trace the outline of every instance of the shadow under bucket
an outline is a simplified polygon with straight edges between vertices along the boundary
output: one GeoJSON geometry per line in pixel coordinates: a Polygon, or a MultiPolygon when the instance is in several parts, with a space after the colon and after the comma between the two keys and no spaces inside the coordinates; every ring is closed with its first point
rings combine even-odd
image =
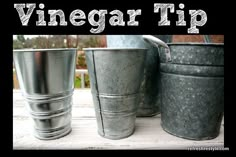
{"type": "MultiPolygon", "coordinates": [[[[160,52],[160,57],[161,63],[160,67],[161,73],[161,125],[163,129],[169,133],[179,137],[195,140],[206,140],[218,137],[224,110],[224,44],[208,43],[171,43],[159,48],[160,52]],[[165,52],[170,53],[168,56],[165,52]],[[169,59],[169,62],[165,61],[169,59]]],[[[161,44],[153,38],[148,36],[144,36],[145,40],[149,40],[153,44],[157,44],[163,46],[161,42],[161,44]]]]}
{"type": "Polygon", "coordinates": [[[135,121],[138,107],[140,99],[140,88],[143,77],[145,60],[146,56],[146,49],[130,48],[85,48],[86,59],[90,80],[91,87],[97,122],[98,130],[99,135],[111,139],[121,139],[130,136],[134,132],[135,126],[135,121]]]}
{"type": "Polygon", "coordinates": [[[13,50],[13,57],[17,75],[21,91],[26,100],[26,106],[30,115],[34,128],[34,136],[38,138],[43,140],[47,140],[59,138],[68,134],[71,130],[71,116],[72,98],[74,87],[75,68],[76,56],[77,49],[23,49],[19,50],[13,50]]]}

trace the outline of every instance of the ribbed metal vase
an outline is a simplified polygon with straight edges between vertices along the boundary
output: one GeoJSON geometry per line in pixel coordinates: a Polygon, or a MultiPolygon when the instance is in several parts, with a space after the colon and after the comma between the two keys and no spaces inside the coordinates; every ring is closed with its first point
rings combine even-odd
{"type": "Polygon", "coordinates": [[[13,53],[14,62],[16,69],[17,75],[19,82],[20,88],[25,99],[27,109],[28,109],[34,127],[33,128],[34,136],[38,138],[43,140],[47,140],[59,138],[64,136],[68,134],[71,130],[71,118],[72,98],[74,87],[75,66],[76,58],[76,49],[24,49],[22,50],[14,50],[13,53]]]}
{"type": "Polygon", "coordinates": [[[133,134],[135,127],[135,122],[137,111],[139,105],[140,99],[140,91],[141,83],[143,79],[144,67],[146,56],[146,49],[130,48],[86,48],[84,49],[86,56],[86,61],[88,68],[92,93],[96,116],[98,129],[98,133],[103,137],[111,139],[120,139],[125,138],[133,134]]]}

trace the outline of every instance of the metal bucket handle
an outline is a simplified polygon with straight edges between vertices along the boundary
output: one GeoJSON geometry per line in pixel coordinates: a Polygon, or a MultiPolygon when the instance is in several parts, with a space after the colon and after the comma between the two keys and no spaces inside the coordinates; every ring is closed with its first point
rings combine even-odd
{"type": "Polygon", "coordinates": [[[170,62],[172,61],[171,58],[170,49],[166,43],[158,38],[151,35],[142,35],[142,37],[146,42],[150,43],[158,48],[160,46],[164,47],[165,48],[166,56],[166,62],[170,62]]]}

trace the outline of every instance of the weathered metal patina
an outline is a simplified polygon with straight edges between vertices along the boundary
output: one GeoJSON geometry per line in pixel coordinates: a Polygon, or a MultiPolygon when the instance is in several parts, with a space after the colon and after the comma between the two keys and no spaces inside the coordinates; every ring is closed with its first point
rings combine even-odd
{"type": "Polygon", "coordinates": [[[98,129],[98,133],[102,136],[106,138],[113,139],[119,139],[127,137],[134,133],[135,125],[135,121],[138,107],[140,100],[140,89],[141,83],[143,79],[144,67],[146,55],[146,49],[130,48],[86,48],[84,49],[86,56],[86,61],[88,68],[92,93],[96,116],[98,129]]]}
{"type": "MultiPolygon", "coordinates": [[[[137,115],[138,117],[149,116],[153,116],[161,112],[159,108],[160,104],[160,81],[159,62],[158,49],[155,47],[147,43],[142,39],[142,35],[107,35],[107,47],[111,48],[114,47],[118,47],[122,48],[127,47],[146,48],[148,49],[147,56],[145,62],[145,70],[143,79],[141,87],[141,97],[138,111],[137,115]]],[[[158,37],[165,41],[169,42],[171,37],[170,35],[164,36],[158,35],[158,37]]]]}
{"type": "MultiPolygon", "coordinates": [[[[161,124],[164,130],[173,135],[188,139],[199,140],[205,140],[214,138],[218,136],[224,110],[224,44],[208,43],[170,43],[166,48],[160,47],[160,53],[161,87],[161,118],[162,122],[161,124]],[[170,62],[165,62],[168,60],[165,52],[170,52],[170,62]]],[[[143,36],[145,40],[162,46],[155,38],[148,36],[143,36]]]]}

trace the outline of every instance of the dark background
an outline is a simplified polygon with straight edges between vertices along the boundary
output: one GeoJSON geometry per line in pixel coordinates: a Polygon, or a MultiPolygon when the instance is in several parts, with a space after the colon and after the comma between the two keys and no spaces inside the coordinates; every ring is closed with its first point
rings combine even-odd
{"type": "MultiPolygon", "coordinates": [[[[218,34],[225,35],[225,40],[224,38],[226,53],[226,58],[233,59],[232,55],[234,50],[230,48],[230,33],[232,36],[232,27],[233,14],[226,13],[226,11],[234,11],[227,7],[231,6],[231,0],[226,5],[223,1],[201,0],[182,1],[172,0],[145,0],[127,1],[115,0],[106,2],[99,0],[95,1],[83,0],[84,1],[78,0],[74,1],[66,0],[67,1],[59,0],[56,1],[48,0],[49,1],[41,0],[36,1],[22,0],[15,1],[1,2],[1,18],[0,22],[1,30],[0,51],[1,49],[0,66],[1,73],[0,82],[1,114],[1,131],[4,132],[0,134],[7,140],[3,146],[12,151],[12,132],[13,128],[12,119],[12,108],[13,104],[12,99],[12,81],[12,45],[13,35],[22,34],[26,35],[29,34],[35,35],[36,34],[76,34],[93,35],[89,31],[92,27],[87,20],[87,16],[90,11],[94,9],[100,10],[101,9],[105,9],[109,12],[115,9],[121,10],[124,14],[125,21],[129,20],[125,12],[129,9],[142,9],[142,15],[136,17],[139,22],[139,26],[132,27],[130,26],[119,27],[110,26],[109,21],[109,14],[106,15],[106,23],[104,31],[99,34],[160,34],[164,35],[169,34],[183,34],[187,35],[187,29],[189,28],[190,20],[189,9],[196,10],[200,9],[204,10],[207,14],[208,19],[206,24],[202,27],[198,27],[200,31],[200,34],[218,34]],[[154,3],[169,3],[167,2],[175,4],[175,10],[180,8],[178,7],[180,2],[185,4],[185,20],[187,24],[186,26],[176,26],[175,21],[176,23],[178,17],[176,13],[169,14],[169,19],[171,22],[171,26],[158,26],[158,22],[160,18],[160,14],[154,13],[154,3]],[[45,21],[49,21],[47,11],[50,9],[63,9],[68,25],[66,26],[52,26],[44,27],[36,26],[35,22],[37,21],[37,15],[35,11],[38,7],[38,3],[44,3],[45,21]],[[29,26],[22,26],[17,12],[14,7],[14,3],[29,3],[32,2],[37,3],[37,7],[34,11],[29,21],[29,26]],[[80,9],[84,11],[86,15],[86,23],[82,26],[74,26],[70,24],[69,17],[70,13],[76,9],[80,9]]],[[[228,92],[225,96],[226,103],[225,104],[225,147],[230,147],[230,130],[232,132],[232,120],[229,113],[230,109],[234,104],[232,92],[228,92]]],[[[234,90],[233,86],[230,84],[234,74],[231,70],[233,66],[231,61],[227,60],[225,63],[228,80],[226,83],[226,90],[234,90]]]]}
{"type": "Polygon", "coordinates": [[[228,23],[225,21],[224,4],[225,3],[214,1],[211,3],[207,3],[207,0],[188,1],[170,0],[149,0],[145,1],[141,0],[133,1],[133,3],[126,1],[116,0],[105,2],[100,0],[94,1],[73,1],[75,2],[59,0],[54,3],[50,0],[50,1],[39,0],[36,5],[36,7],[29,21],[28,26],[22,26],[19,16],[16,10],[13,6],[14,3],[10,4],[8,12],[11,12],[11,20],[7,22],[11,22],[14,27],[12,31],[13,34],[46,34],[50,32],[52,34],[91,34],[90,32],[91,26],[87,20],[88,13],[94,9],[101,10],[99,9],[104,9],[108,11],[105,21],[105,30],[100,34],[188,34],[186,29],[190,27],[190,17],[189,10],[196,10],[200,9],[206,11],[208,19],[206,24],[198,29],[200,29],[200,34],[224,34],[224,25],[228,23]],[[51,9],[59,9],[63,10],[67,22],[68,22],[67,26],[36,26],[36,22],[38,18],[35,10],[40,8],[37,6],[41,3],[44,3],[45,21],[49,22],[49,14],[46,12],[51,9]],[[109,12],[116,9],[122,11],[124,15],[124,21],[128,21],[129,17],[127,14],[127,10],[132,9],[141,9],[142,11],[141,15],[138,15],[136,19],[139,21],[139,26],[110,26],[109,21],[110,16],[109,12]],[[169,13],[168,18],[171,22],[170,26],[158,26],[158,22],[160,19],[160,13],[154,13],[154,3],[170,3],[175,4],[175,13],[169,13]],[[79,9],[85,12],[86,15],[85,24],[81,26],[74,26],[70,23],[69,18],[70,13],[75,9],[79,9]],[[182,9],[185,13],[186,26],[176,26],[176,22],[178,19],[178,15],[176,14],[176,10],[179,10],[179,6],[180,2],[184,4],[186,8],[182,9]]]}

